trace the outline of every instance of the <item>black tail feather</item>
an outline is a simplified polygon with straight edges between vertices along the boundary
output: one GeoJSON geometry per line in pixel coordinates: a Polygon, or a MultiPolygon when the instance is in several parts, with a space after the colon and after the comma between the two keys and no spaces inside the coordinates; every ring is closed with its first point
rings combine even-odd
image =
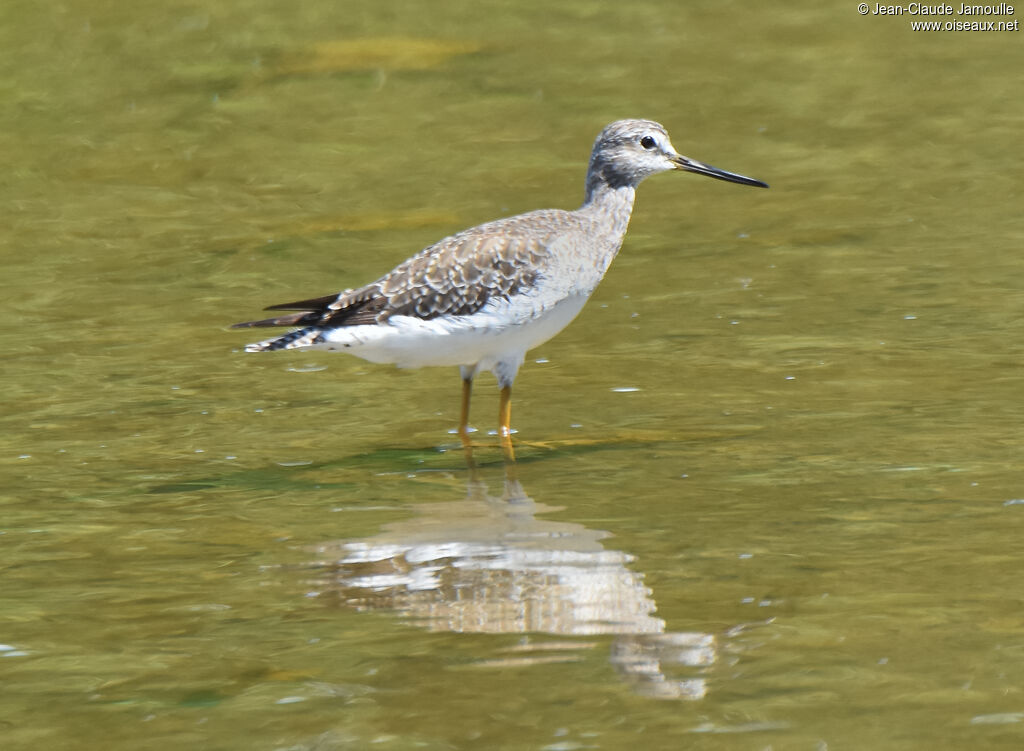
{"type": "Polygon", "coordinates": [[[266,307],[265,310],[290,310],[313,311],[325,311],[328,307],[339,299],[340,293],[333,294],[318,298],[287,303],[277,304],[266,307]]]}
{"type": "Polygon", "coordinates": [[[314,312],[302,312],[294,314],[266,319],[244,322],[233,324],[230,328],[276,327],[291,326],[299,326],[316,323],[322,318],[322,314],[314,312]]]}

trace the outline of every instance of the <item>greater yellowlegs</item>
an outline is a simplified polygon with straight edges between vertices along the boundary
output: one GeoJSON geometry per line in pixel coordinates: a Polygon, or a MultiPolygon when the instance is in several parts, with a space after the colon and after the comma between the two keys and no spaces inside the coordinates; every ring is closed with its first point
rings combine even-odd
{"type": "Polygon", "coordinates": [[[510,449],[511,387],[527,351],[556,335],[577,315],[602,278],[620,248],[628,226],[637,185],[648,176],[670,170],[683,170],[731,182],[768,188],[764,182],[707,165],[676,153],[662,125],[648,120],[630,119],[610,123],[597,137],[590,158],[583,205],[577,210],[539,210],[486,223],[452,235],[426,248],[370,284],[322,297],[270,306],[267,310],[299,311],[281,316],[234,325],[238,327],[301,326],[285,335],[246,346],[248,352],[299,349],[345,351],[374,363],[392,363],[400,367],[459,366],[463,383],[459,436],[469,446],[469,409],[473,378],[482,371],[493,371],[500,385],[499,435],[503,445],[510,449]]]}

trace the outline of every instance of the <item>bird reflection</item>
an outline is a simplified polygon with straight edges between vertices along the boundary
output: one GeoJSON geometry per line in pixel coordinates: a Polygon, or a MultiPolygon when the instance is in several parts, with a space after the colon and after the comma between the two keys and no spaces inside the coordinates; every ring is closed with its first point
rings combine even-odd
{"type": "MultiPolygon", "coordinates": [[[[538,519],[537,514],[557,510],[539,503],[526,494],[511,462],[505,462],[501,496],[492,495],[482,474],[469,457],[470,469],[466,498],[448,503],[424,504],[418,517],[389,525],[375,538],[325,543],[317,547],[324,578],[318,584],[321,598],[334,597],[343,608],[396,611],[424,629],[462,633],[512,633],[574,637],[613,635],[609,661],[638,692],[662,698],[699,699],[707,693],[705,672],[717,659],[716,639],[713,634],[668,632],[664,621],[656,616],[656,604],[641,574],[628,568],[635,558],[600,544],[610,534],[575,523],[538,519]]],[[[571,652],[596,645],[575,640],[556,641],[532,638],[488,665],[525,664],[576,659],[571,652]]]]}

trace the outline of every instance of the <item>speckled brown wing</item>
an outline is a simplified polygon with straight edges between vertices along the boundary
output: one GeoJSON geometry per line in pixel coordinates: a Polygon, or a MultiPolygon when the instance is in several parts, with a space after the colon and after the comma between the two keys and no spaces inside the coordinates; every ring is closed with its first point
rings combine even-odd
{"type": "Polygon", "coordinates": [[[469,315],[479,310],[492,298],[507,298],[535,284],[548,251],[546,245],[547,232],[525,231],[518,221],[499,221],[463,232],[439,242],[403,263],[374,285],[387,303],[378,315],[378,321],[394,315],[408,315],[427,320],[444,315],[469,315]]]}
{"type": "Polygon", "coordinates": [[[379,280],[365,286],[318,298],[270,306],[267,310],[295,310],[304,312],[236,325],[241,326],[309,326],[336,327],[380,323],[395,315],[413,316],[427,320],[444,315],[469,315],[479,310],[492,298],[507,298],[534,285],[548,255],[548,240],[567,220],[567,211],[547,210],[496,221],[469,229],[444,239],[408,259],[379,280]]]}

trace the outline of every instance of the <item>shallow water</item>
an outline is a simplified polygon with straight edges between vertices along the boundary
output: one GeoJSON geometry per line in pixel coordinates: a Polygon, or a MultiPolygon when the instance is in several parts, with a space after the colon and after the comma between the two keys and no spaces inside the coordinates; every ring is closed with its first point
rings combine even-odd
{"type": "Polygon", "coordinates": [[[792,3],[784,10],[723,3],[525,4],[282,3],[9,3],[0,12],[6,231],[0,293],[6,405],[0,434],[3,748],[398,749],[768,748],[1019,749],[1024,738],[1024,589],[1018,580],[1024,501],[1021,454],[1024,269],[1019,157],[1021,32],[912,32],[908,18],[860,17],[854,5],[792,3]],[[485,376],[474,394],[475,471],[449,433],[459,414],[456,370],[405,372],[326,354],[244,355],[245,333],[225,330],[268,304],[364,282],[441,236],[477,222],[542,206],[576,206],[590,143],[605,122],[626,115],[658,118],[686,155],[771,182],[769,192],[673,174],[643,184],[625,248],[590,304],[565,333],[529,355],[515,387],[518,464],[505,467],[492,435],[498,391],[485,376]]]}

